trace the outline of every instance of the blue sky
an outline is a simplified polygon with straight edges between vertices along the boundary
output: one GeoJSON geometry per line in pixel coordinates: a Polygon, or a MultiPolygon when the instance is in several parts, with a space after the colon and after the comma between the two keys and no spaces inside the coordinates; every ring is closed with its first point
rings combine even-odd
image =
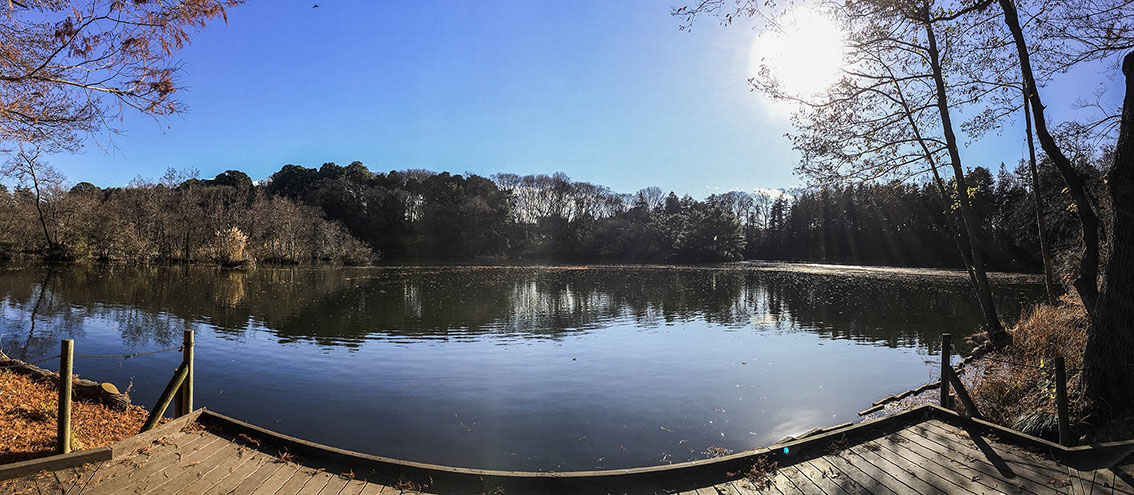
{"type": "MultiPolygon", "coordinates": [[[[565,172],[573,178],[599,183],[626,193],[651,185],[698,197],[730,189],[787,188],[803,182],[791,172],[798,157],[783,134],[790,129],[786,116],[748,88],[750,54],[758,33],[744,26],[723,26],[706,17],[690,32],[681,32],[668,3],[653,1],[521,1],[385,2],[328,0],[299,2],[254,0],[229,12],[229,24],[214,23],[176,56],[182,63],[187,113],[160,121],[127,113],[124,135],[114,136],[108,152],[91,140],[82,154],[53,157],[50,162],[74,181],[88,181],[104,186],[123,185],[136,176],[158,178],[167,167],[199,169],[204,178],[228,169],[240,169],[259,180],[288,163],[314,167],[331,160],[343,165],[359,159],[374,171],[415,168],[487,175],[495,172],[534,173],[565,172]]],[[[1019,121],[1005,130],[1006,138],[987,138],[965,150],[966,165],[1013,163],[1025,153],[1019,121]]],[[[1094,69],[1054,87],[1046,94],[1051,118],[1058,122],[1075,96],[1089,96],[1095,80],[1111,75],[1094,69]]]]}

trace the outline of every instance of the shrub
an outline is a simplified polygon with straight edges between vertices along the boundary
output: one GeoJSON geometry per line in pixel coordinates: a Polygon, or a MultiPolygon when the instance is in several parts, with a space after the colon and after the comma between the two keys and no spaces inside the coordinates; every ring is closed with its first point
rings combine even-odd
{"type": "MultiPolygon", "coordinates": [[[[963,379],[981,413],[990,421],[1034,435],[1052,438],[1056,432],[1052,427],[1055,413],[1053,357],[1060,356],[1064,357],[1067,368],[1074,369],[1080,366],[1089,321],[1084,306],[1076,299],[1065,295],[1057,305],[1040,304],[1023,313],[1020,320],[1009,332],[1012,336],[1012,345],[1002,351],[987,355],[991,360],[974,361],[975,372],[965,373],[963,379]],[[1019,363],[1026,366],[1019,366],[1003,362],[1019,363]]],[[[1081,408],[1074,393],[1069,396],[1073,420],[1081,408]]],[[[1078,376],[1074,372],[1068,371],[1068,390],[1073,393],[1078,376]]]]}
{"type": "Polygon", "coordinates": [[[236,266],[244,264],[249,261],[246,251],[247,236],[236,227],[234,226],[228,229],[216,232],[217,242],[217,261],[224,266],[236,266]]]}

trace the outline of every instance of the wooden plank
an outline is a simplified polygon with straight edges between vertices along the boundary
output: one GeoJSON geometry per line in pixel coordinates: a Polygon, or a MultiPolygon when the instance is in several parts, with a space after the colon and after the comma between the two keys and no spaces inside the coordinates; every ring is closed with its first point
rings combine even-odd
{"type": "MultiPolygon", "coordinates": [[[[913,477],[910,480],[917,479],[927,485],[946,493],[976,493],[970,480],[963,480],[959,483],[942,475],[936,470],[929,469],[916,458],[912,459],[906,456],[900,451],[889,448],[885,439],[880,438],[870,442],[878,448],[870,451],[913,477]]],[[[914,484],[921,484],[915,481],[914,484]]]]}
{"type": "Polygon", "coordinates": [[[887,495],[898,495],[909,489],[885,473],[865,462],[852,463],[843,457],[840,452],[820,458],[838,469],[845,475],[855,480],[862,486],[866,487],[871,493],[887,495]]]}
{"type": "Polygon", "coordinates": [[[1031,479],[1020,476],[1010,479],[1004,477],[996,467],[983,460],[970,457],[958,456],[956,450],[950,451],[931,441],[910,432],[902,431],[895,435],[906,441],[899,446],[938,465],[945,469],[949,469],[968,477],[979,484],[1004,493],[1018,493],[1022,491],[1033,493],[1045,493],[1050,492],[1067,493],[1067,491],[1051,483],[1039,484],[1031,479]]]}
{"type": "Polygon", "coordinates": [[[317,471],[311,478],[297,493],[297,495],[316,495],[329,483],[334,476],[326,471],[317,471]]]}
{"type": "Polygon", "coordinates": [[[293,495],[299,492],[318,472],[314,469],[306,467],[300,466],[296,474],[292,477],[281,487],[277,493],[281,495],[293,495]]]}
{"type": "Polygon", "coordinates": [[[195,442],[178,451],[174,459],[170,459],[162,469],[140,480],[135,486],[140,487],[145,492],[151,491],[191,469],[228,444],[230,440],[213,435],[205,435],[199,442],[195,442]]]}
{"type": "Polygon", "coordinates": [[[758,485],[747,479],[733,480],[731,483],[735,489],[743,495],[776,495],[780,493],[769,482],[766,483],[762,482],[758,485]]]}
{"type": "Polygon", "coordinates": [[[1013,465],[1035,474],[1050,477],[1038,481],[1045,482],[1053,477],[1066,476],[1066,469],[1057,462],[1023,450],[1013,446],[1003,444],[995,441],[991,442],[979,435],[977,437],[991,448],[997,459],[988,459],[986,454],[975,442],[968,432],[959,428],[934,420],[917,425],[911,428],[913,433],[919,433],[951,450],[962,449],[969,454],[980,457],[995,465],[1002,459],[1006,465],[1010,461],[1013,465]]]}
{"type": "Polygon", "coordinates": [[[135,450],[133,455],[120,458],[114,462],[105,464],[97,471],[92,479],[91,483],[100,486],[100,492],[111,493],[142,479],[161,469],[166,465],[175,461],[179,444],[184,445],[192,445],[202,441],[202,437],[194,435],[178,434],[152,440],[150,444],[135,450]]]}
{"type": "Polygon", "coordinates": [[[229,441],[220,444],[209,456],[199,463],[189,468],[166,484],[156,489],[154,493],[167,494],[183,493],[188,487],[212,486],[229,473],[231,468],[235,468],[240,460],[236,444],[229,441]]]}
{"type": "Polygon", "coordinates": [[[38,488],[34,480],[35,475],[0,481],[0,489],[5,493],[16,495],[38,495],[38,488]]]}
{"type": "Polygon", "coordinates": [[[278,464],[278,469],[274,472],[260,484],[249,492],[255,494],[270,495],[275,494],[287,481],[299,471],[299,466],[293,463],[280,461],[278,460],[274,463],[278,464]]]}
{"type": "Polygon", "coordinates": [[[161,460],[146,464],[139,469],[140,477],[136,476],[126,477],[125,485],[116,491],[115,483],[107,482],[98,489],[107,493],[114,491],[118,493],[148,493],[178,475],[187,465],[203,457],[202,450],[219,442],[224,443],[225,441],[215,436],[210,435],[199,437],[171,455],[161,460]],[[141,472],[143,468],[147,472],[141,472]]]}
{"type": "Polygon", "coordinates": [[[718,495],[743,495],[729,482],[723,482],[725,483],[720,483],[713,486],[716,491],[715,493],[718,495]]]}
{"type": "Polygon", "coordinates": [[[856,480],[846,474],[829,462],[822,458],[818,458],[807,461],[811,468],[819,472],[832,483],[836,484],[845,493],[849,495],[867,495],[872,493],[856,480]]]}
{"type": "Polygon", "coordinates": [[[1052,485],[1054,481],[1060,484],[1068,481],[1068,473],[1065,468],[1052,461],[1043,459],[1034,454],[1024,455],[1017,454],[1015,450],[1002,444],[985,441],[997,458],[989,459],[987,454],[978,447],[966,431],[939,422],[935,420],[916,425],[910,428],[912,435],[920,435],[939,444],[948,452],[960,452],[974,458],[982,460],[1000,469],[1007,468],[1016,475],[1026,477],[1040,484],[1052,485]]]}
{"type": "Polygon", "coordinates": [[[82,473],[81,467],[73,467],[55,471],[51,473],[53,477],[60,487],[62,492],[65,493],[80,480],[82,479],[81,471],[82,473]]]}
{"type": "Polygon", "coordinates": [[[346,485],[350,480],[340,475],[332,475],[331,479],[328,482],[318,493],[321,495],[337,495],[346,485]]]}
{"type": "Polygon", "coordinates": [[[1099,489],[1095,490],[1096,494],[1101,489],[1105,487],[1104,493],[1108,490],[1128,495],[1134,494],[1134,486],[1130,485],[1124,480],[1116,476],[1114,469],[1099,469],[1095,484],[1099,489]]]}
{"type": "Polygon", "coordinates": [[[820,495],[826,495],[818,486],[814,484],[799,472],[795,465],[791,465],[780,468],[779,473],[783,474],[794,486],[798,493],[820,495]]]}
{"type": "Polygon", "coordinates": [[[248,461],[250,456],[244,454],[235,443],[230,442],[212,457],[215,461],[203,472],[199,472],[195,479],[177,489],[172,493],[188,495],[197,495],[202,494],[222,480],[243,464],[248,461]]]}
{"type": "Polygon", "coordinates": [[[40,495],[63,495],[63,488],[51,473],[45,472],[35,476],[34,480],[40,495]]]}
{"type": "Polygon", "coordinates": [[[112,450],[107,447],[97,448],[71,452],[67,454],[56,455],[24,461],[0,465],[0,481],[32,475],[44,471],[54,471],[71,467],[80,466],[87,463],[106,461],[112,459],[112,450]]]}
{"type": "Polygon", "coordinates": [[[791,479],[785,475],[782,469],[780,469],[773,475],[769,479],[771,486],[775,488],[781,495],[788,495],[800,493],[805,493],[793,483],[791,479]]]}
{"type": "Polygon", "coordinates": [[[919,493],[909,485],[908,475],[890,464],[878,458],[870,459],[861,454],[859,450],[848,448],[840,452],[839,458],[845,462],[859,468],[881,484],[900,494],[913,493],[919,493]]]}
{"type": "Polygon", "coordinates": [[[365,486],[358,495],[371,495],[392,494],[396,491],[392,488],[377,484],[367,482],[365,486]]]}
{"type": "Polygon", "coordinates": [[[155,486],[146,487],[151,493],[172,493],[191,483],[212,469],[222,460],[228,456],[232,444],[229,439],[213,436],[213,441],[183,457],[179,462],[180,467],[171,473],[172,477],[165,479],[155,486]]]}
{"type": "Polygon", "coordinates": [[[850,493],[842,487],[836,478],[831,478],[827,472],[817,469],[809,461],[797,462],[792,467],[796,468],[802,476],[806,478],[818,488],[826,495],[850,495],[850,493]]]}
{"type": "Polygon", "coordinates": [[[210,442],[208,437],[179,434],[179,435],[164,437],[154,440],[151,444],[136,451],[134,455],[121,458],[122,462],[115,464],[109,464],[98,472],[94,480],[94,484],[98,484],[102,492],[109,493],[120,492],[127,486],[135,484],[170,465],[176,465],[177,460],[184,455],[178,449],[182,447],[190,448],[210,442]]]}
{"type": "Polygon", "coordinates": [[[236,486],[236,488],[232,488],[232,493],[239,494],[246,494],[254,492],[255,488],[260,486],[277,471],[284,469],[285,464],[272,456],[264,454],[266,461],[260,464],[258,468],[236,486]]]}
{"type": "Polygon", "coordinates": [[[431,473],[435,476],[447,478],[464,478],[474,482],[481,479],[495,483],[517,481],[528,481],[534,478],[551,478],[580,483],[593,482],[604,483],[611,480],[610,476],[615,475],[625,478],[646,479],[668,473],[693,476],[703,473],[720,473],[724,469],[734,471],[759,457],[770,457],[772,461],[780,460],[780,450],[789,447],[794,458],[818,454],[835,438],[860,438],[880,430],[893,431],[914,421],[921,421],[931,412],[927,405],[887,417],[869,421],[854,426],[777,446],[776,449],[766,448],[732,454],[718,458],[689,461],[670,465],[600,471],[581,471],[548,473],[505,471],[454,467],[380,457],[327,446],[285,435],[205,410],[201,417],[201,423],[216,425],[230,431],[241,432],[278,446],[287,446],[292,452],[316,457],[327,462],[378,469],[389,472],[409,471],[431,473]]]}
{"type": "Polygon", "coordinates": [[[1109,469],[1112,474],[1111,486],[1115,487],[1122,490],[1129,490],[1134,492],[1134,464],[1127,465],[1116,465],[1109,469]]]}
{"type": "Polygon", "coordinates": [[[253,449],[245,452],[245,456],[249,458],[218,483],[208,490],[210,493],[240,493],[235,491],[236,487],[240,486],[246,479],[257,472],[262,467],[269,464],[275,464],[271,462],[273,458],[257,450],[253,449]]]}
{"type": "MultiPolygon", "coordinates": [[[[136,435],[109,446],[115,458],[132,453],[138,449],[152,444],[154,440],[178,434],[193,434],[182,431],[187,425],[195,421],[203,413],[201,408],[191,414],[170,420],[154,429],[136,435]]],[[[203,431],[198,431],[194,434],[208,434],[203,431]]]]}
{"type": "Polygon", "coordinates": [[[80,493],[91,480],[100,467],[106,462],[103,462],[88,464],[82,466],[75,469],[77,476],[68,488],[67,493],[80,493]]]}
{"type": "Polygon", "coordinates": [[[367,484],[365,481],[357,479],[351,479],[346,485],[339,493],[339,495],[360,495],[365,488],[367,484]]]}
{"type": "Polygon", "coordinates": [[[1016,483],[1011,483],[999,477],[999,473],[994,469],[979,471],[969,466],[970,463],[948,458],[930,450],[904,437],[895,434],[876,441],[884,448],[906,459],[912,463],[921,465],[923,469],[963,490],[978,493],[991,489],[998,493],[1012,494],[1031,493],[1050,493],[1043,486],[1037,487],[1033,484],[1023,483],[1024,479],[1018,479],[1016,483]]]}
{"type": "MultiPolygon", "coordinates": [[[[846,450],[890,475],[909,488],[907,493],[917,493],[921,495],[935,495],[948,493],[939,487],[933,485],[918,477],[911,470],[906,468],[902,459],[891,459],[876,452],[882,448],[877,445],[870,442],[862,445],[857,445],[846,450]]],[[[913,471],[918,470],[914,466],[913,471]]]]}

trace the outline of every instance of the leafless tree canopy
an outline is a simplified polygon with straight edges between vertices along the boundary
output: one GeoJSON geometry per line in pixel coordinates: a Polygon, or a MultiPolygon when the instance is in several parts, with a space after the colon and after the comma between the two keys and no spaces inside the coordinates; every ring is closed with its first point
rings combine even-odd
{"type": "Polygon", "coordinates": [[[31,143],[47,152],[76,150],[88,133],[100,131],[117,132],[116,122],[125,110],[131,108],[152,116],[165,116],[184,110],[176,96],[179,86],[173,53],[188,44],[191,34],[217,18],[226,19],[226,9],[239,4],[243,0],[180,0],[174,1],[94,0],[11,0],[0,8],[3,19],[0,25],[0,150],[9,152],[31,143]]]}

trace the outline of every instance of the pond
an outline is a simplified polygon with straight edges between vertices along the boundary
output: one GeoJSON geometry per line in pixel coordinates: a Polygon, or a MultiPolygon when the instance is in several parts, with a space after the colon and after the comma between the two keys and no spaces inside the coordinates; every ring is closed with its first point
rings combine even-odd
{"type": "MultiPolygon", "coordinates": [[[[934,380],[941,333],[952,332],[956,343],[979,327],[979,313],[964,272],[754,263],[705,266],[432,266],[259,268],[246,272],[200,267],[71,266],[10,268],[0,272],[0,346],[11,356],[30,360],[58,353],[59,338],[74,338],[77,354],[125,354],[179,345],[183,328],[196,330],[196,405],[298,437],[376,455],[466,467],[559,471],[647,466],[703,458],[713,451],[752,449],[810,429],[855,420],[875,400],[934,380]]],[[[177,352],[122,359],[75,358],[75,372],[86,378],[112,382],[142,405],[151,408],[181,359],[177,352]]],[[[1033,276],[994,276],[1000,313],[1010,318],[1043,296],[1042,283],[1033,276]]]]}

